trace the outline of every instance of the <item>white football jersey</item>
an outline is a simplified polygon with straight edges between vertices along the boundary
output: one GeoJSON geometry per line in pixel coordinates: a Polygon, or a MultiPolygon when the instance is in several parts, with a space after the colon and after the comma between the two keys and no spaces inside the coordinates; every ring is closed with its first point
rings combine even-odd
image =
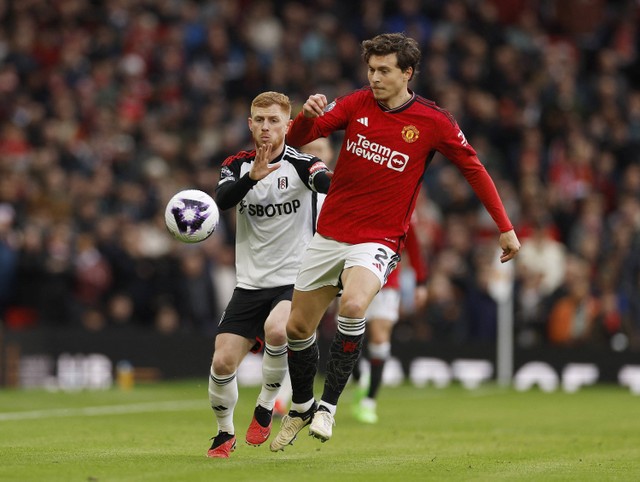
{"type": "MultiPolygon", "coordinates": [[[[294,284],[304,252],[315,232],[318,213],[325,196],[314,191],[313,178],[316,173],[328,169],[318,158],[300,152],[289,146],[285,146],[282,156],[274,161],[282,163],[280,167],[258,182],[250,189],[236,206],[236,267],[237,287],[247,289],[261,289],[294,284]]],[[[238,180],[249,173],[255,156],[255,151],[243,152],[224,161],[218,188],[238,180]]]]}

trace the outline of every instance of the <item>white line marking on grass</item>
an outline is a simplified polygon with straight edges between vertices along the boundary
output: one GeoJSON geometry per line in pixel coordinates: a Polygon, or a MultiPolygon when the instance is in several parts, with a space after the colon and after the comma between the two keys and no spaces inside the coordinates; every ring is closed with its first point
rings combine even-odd
{"type": "Polygon", "coordinates": [[[206,409],[209,405],[202,400],[184,400],[180,401],[152,402],[122,405],[100,406],[77,408],[55,409],[26,411],[22,412],[10,412],[0,413],[0,422],[57,417],[88,416],[96,416],[122,414],[156,412],[160,411],[165,412],[189,410],[206,409]]]}

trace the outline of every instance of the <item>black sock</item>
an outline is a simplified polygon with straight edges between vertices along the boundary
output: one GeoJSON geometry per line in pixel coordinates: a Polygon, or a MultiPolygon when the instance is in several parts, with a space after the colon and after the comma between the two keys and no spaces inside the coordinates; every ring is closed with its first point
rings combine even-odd
{"type": "Polygon", "coordinates": [[[352,376],[354,380],[356,383],[360,381],[361,377],[361,375],[360,364],[358,363],[359,359],[358,360],[354,366],[352,373],[352,376]]]}
{"type": "Polygon", "coordinates": [[[361,354],[364,337],[364,334],[352,336],[344,335],[341,331],[336,331],[330,349],[329,359],[327,363],[327,371],[322,400],[333,405],[337,405],[338,400],[361,354]]]}
{"type": "Polygon", "coordinates": [[[271,422],[272,418],[272,414],[273,410],[269,410],[265,408],[260,405],[257,405],[254,411],[254,415],[258,424],[264,427],[268,427],[271,422]]]}
{"type": "Polygon", "coordinates": [[[375,399],[377,393],[382,381],[382,377],[385,361],[380,359],[370,359],[370,383],[367,398],[375,399]]]}
{"type": "Polygon", "coordinates": [[[233,438],[234,435],[227,432],[219,432],[213,439],[212,449],[217,447],[223,444],[232,438],[233,438]]]}
{"type": "Polygon", "coordinates": [[[295,348],[295,342],[289,340],[289,357],[288,359],[289,371],[292,387],[292,403],[304,403],[314,398],[313,389],[314,381],[317,370],[319,355],[319,350],[317,342],[315,339],[311,346],[299,351],[292,349],[292,344],[295,348]]]}

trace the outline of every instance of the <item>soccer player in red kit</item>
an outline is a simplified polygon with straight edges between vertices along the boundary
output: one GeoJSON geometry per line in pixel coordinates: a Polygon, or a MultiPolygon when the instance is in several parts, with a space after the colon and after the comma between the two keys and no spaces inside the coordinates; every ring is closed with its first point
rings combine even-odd
{"type": "Polygon", "coordinates": [[[281,429],[270,445],[272,451],[282,450],[295,439],[298,432],[309,424],[309,434],[325,442],[331,437],[338,400],[360,355],[365,329],[365,315],[367,308],[397,264],[426,169],[436,150],[456,165],[494,220],[500,232],[501,262],[511,261],[520,249],[520,244],[492,180],[452,116],[433,102],[419,96],[407,87],[416,72],[421,55],[417,41],[400,33],[380,34],[362,43],[362,56],[367,65],[369,86],[328,103],[324,94],[314,94],[309,97],[288,131],[287,141],[295,147],[343,129],[345,134],[328,194],[319,217],[317,232],[308,247],[297,277],[287,329],[289,352],[289,369],[293,392],[290,413],[282,419],[281,429]],[[330,348],[322,397],[318,404],[314,399],[313,386],[319,355],[315,332],[324,312],[340,290],[337,329],[330,348]]]}

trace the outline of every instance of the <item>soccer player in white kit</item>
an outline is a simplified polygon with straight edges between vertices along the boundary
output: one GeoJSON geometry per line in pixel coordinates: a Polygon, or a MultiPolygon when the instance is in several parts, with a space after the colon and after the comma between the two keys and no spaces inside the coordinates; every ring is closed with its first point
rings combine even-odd
{"type": "Polygon", "coordinates": [[[287,138],[290,145],[301,146],[318,137],[326,137],[336,130],[344,130],[344,137],[329,191],[318,221],[318,230],[306,253],[296,282],[287,329],[289,352],[289,371],[293,390],[291,410],[283,419],[280,430],[269,446],[272,451],[282,450],[295,439],[299,431],[309,424],[309,434],[323,441],[331,439],[338,400],[360,355],[365,327],[365,311],[397,262],[426,170],[436,150],[456,165],[492,217],[500,232],[501,262],[511,260],[518,252],[520,244],[493,182],[451,114],[410,90],[407,85],[416,72],[421,55],[417,42],[401,33],[379,35],[362,43],[363,60],[367,63],[369,86],[341,97],[329,104],[323,94],[311,94],[293,122],[287,138]],[[318,347],[315,337],[316,329],[326,309],[341,289],[336,332],[329,351],[324,389],[319,404],[315,401],[313,387],[318,361],[318,347]]]}
{"type": "Polygon", "coordinates": [[[285,136],[291,123],[291,105],[288,96],[275,92],[264,92],[253,100],[248,123],[256,149],[241,152],[224,160],[215,194],[216,202],[222,211],[236,206],[236,287],[219,323],[210,373],[208,389],[210,403],[217,420],[218,430],[207,456],[227,459],[237,444],[233,416],[238,397],[236,373],[240,363],[250,351],[264,348],[262,368],[263,383],[246,437],[248,445],[261,445],[271,433],[273,405],[279,388],[287,372],[287,350],[285,326],[289,315],[293,287],[303,254],[315,231],[316,219],[323,195],[330,186],[330,171],[320,159],[294,149],[285,143],[285,136]]]}

